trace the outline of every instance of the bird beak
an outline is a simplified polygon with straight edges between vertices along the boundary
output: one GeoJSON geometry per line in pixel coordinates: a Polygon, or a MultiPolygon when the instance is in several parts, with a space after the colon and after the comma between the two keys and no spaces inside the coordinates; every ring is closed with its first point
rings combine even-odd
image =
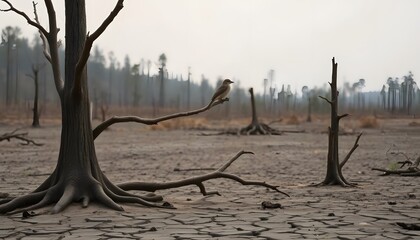
{"type": "Polygon", "coordinates": [[[235,83],[232,81],[230,81],[230,83],[235,83]]]}

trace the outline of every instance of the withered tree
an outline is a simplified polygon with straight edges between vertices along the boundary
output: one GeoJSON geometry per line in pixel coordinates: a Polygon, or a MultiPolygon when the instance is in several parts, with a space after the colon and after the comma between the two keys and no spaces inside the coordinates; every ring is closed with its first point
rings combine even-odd
{"type": "Polygon", "coordinates": [[[342,173],[342,169],[347,161],[348,161],[351,155],[358,146],[358,142],[362,134],[360,133],[357,138],[352,148],[346,156],[342,162],[339,162],[338,145],[339,127],[339,121],[345,117],[349,114],[338,115],[338,95],[339,93],[337,89],[337,69],[338,65],[333,57],[332,62],[332,80],[329,84],[331,89],[331,100],[321,96],[319,97],[323,99],[329,103],[331,108],[331,121],[328,133],[328,144],[327,167],[327,171],[326,176],[324,180],[320,185],[332,185],[351,186],[355,185],[345,179],[342,173]]]}
{"type": "MultiPolygon", "coordinates": [[[[36,189],[31,193],[11,200],[0,205],[0,213],[32,210],[53,204],[52,213],[60,212],[73,202],[81,202],[83,207],[87,207],[91,201],[99,202],[108,207],[117,210],[124,210],[118,203],[136,203],[147,206],[172,208],[172,204],[162,203],[162,197],[153,194],[135,195],[123,189],[130,189],[152,191],[160,189],[178,187],[193,184],[198,186],[203,194],[207,193],[202,182],[214,178],[227,178],[235,180],[243,184],[260,185],[280,192],[277,187],[261,182],[250,182],[223,172],[236,158],[248,152],[241,151],[224,166],[214,173],[206,174],[207,178],[195,178],[189,181],[162,183],[147,183],[141,182],[121,185],[123,188],[112,183],[101,170],[96,155],[94,141],[104,130],[113,124],[124,122],[136,122],[146,124],[156,124],[165,120],[196,114],[208,110],[212,107],[223,102],[222,100],[193,111],[177,113],[157,118],[142,118],[134,116],[120,117],[113,117],[99,124],[93,131],[89,115],[89,102],[86,65],[93,43],[107,28],[123,7],[123,0],[118,0],[113,10],[96,30],[87,34],[86,25],[85,0],[65,0],[65,47],[64,80],[62,77],[58,52],[58,42],[57,35],[59,30],[57,26],[56,15],[52,0],[45,0],[49,23],[48,30],[41,25],[37,19],[33,20],[25,13],[17,9],[7,0],[2,0],[8,8],[2,10],[13,12],[25,18],[28,23],[38,29],[44,42],[44,55],[51,64],[56,88],[61,103],[62,119],[61,141],[57,164],[55,169],[49,177],[36,189]]],[[[36,4],[33,3],[34,11],[36,16],[36,4]]]]}
{"type": "Polygon", "coordinates": [[[240,134],[245,135],[270,135],[268,134],[277,135],[281,135],[282,133],[281,132],[277,130],[272,128],[266,124],[262,123],[259,122],[257,114],[254,95],[253,90],[253,88],[250,88],[249,91],[251,100],[252,116],[252,120],[250,124],[246,127],[245,127],[239,130],[240,134]]]}
{"type": "Polygon", "coordinates": [[[32,65],[32,75],[30,74],[26,75],[28,76],[34,80],[34,98],[33,112],[33,116],[32,127],[40,127],[39,118],[40,118],[39,103],[38,104],[39,96],[39,79],[38,79],[40,68],[43,66],[39,67],[41,66],[32,65]]]}

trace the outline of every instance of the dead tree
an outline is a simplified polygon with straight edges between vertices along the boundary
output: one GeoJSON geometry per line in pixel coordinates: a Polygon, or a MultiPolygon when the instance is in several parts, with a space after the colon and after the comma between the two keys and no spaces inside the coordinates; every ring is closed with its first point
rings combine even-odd
{"type": "Polygon", "coordinates": [[[324,180],[320,185],[334,185],[349,186],[353,186],[354,184],[348,182],[344,177],[342,173],[342,169],[347,161],[348,161],[351,155],[358,146],[358,142],[362,134],[362,133],[359,134],[354,144],[354,145],[345,158],[340,164],[339,159],[338,149],[339,121],[349,114],[338,115],[338,96],[339,92],[337,90],[337,67],[338,65],[333,57],[332,62],[332,82],[328,84],[331,86],[331,100],[321,96],[320,97],[329,103],[331,108],[331,124],[328,130],[328,144],[327,167],[327,171],[326,176],[324,180]]]}
{"type": "Polygon", "coordinates": [[[272,128],[266,124],[262,123],[259,122],[256,110],[255,101],[253,92],[253,88],[250,88],[249,91],[251,99],[252,115],[252,120],[250,124],[246,127],[243,128],[238,132],[242,135],[279,135],[283,134],[281,132],[277,130],[272,128]]]}
{"type": "MultiPolygon", "coordinates": [[[[1,0],[7,4],[8,8],[2,11],[11,11],[25,18],[28,23],[39,30],[44,41],[44,55],[52,66],[55,85],[61,103],[62,119],[61,143],[56,168],[48,178],[36,189],[32,193],[18,197],[0,205],[0,213],[6,213],[31,210],[54,204],[51,211],[55,213],[60,212],[73,202],[81,202],[83,207],[87,207],[91,201],[95,201],[115,210],[124,210],[118,203],[135,203],[146,206],[169,208],[173,208],[172,204],[162,203],[162,196],[147,194],[143,196],[133,194],[112,183],[103,172],[99,165],[95,150],[94,139],[106,129],[113,124],[125,122],[135,122],[152,125],[170,119],[198,114],[226,101],[220,100],[213,102],[202,108],[193,111],[177,113],[157,118],[142,118],[134,116],[120,117],[113,117],[98,125],[93,131],[89,115],[90,111],[88,91],[86,66],[93,43],[107,28],[123,7],[123,0],[118,0],[114,8],[111,12],[95,31],[87,34],[85,0],[65,0],[65,45],[65,70],[64,79],[62,79],[58,50],[57,38],[58,30],[55,11],[51,0],[44,0],[49,18],[49,31],[41,25],[37,19],[31,20],[26,13],[18,10],[7,0],[1,0]]],[[[243,181],[234,175],[226,175],[222,177],[233,179],[243,184],[260,185],[279,191],[276,186],[266,184],[262,182],[249,182],[243,181]]],[[[204,179],[199,179],[193,183],[202,188],[204,179]]],[[[140,183],[129,189],[144,189],[144,185],[140,183]]],[[[159,183],[145,184],[158,189],[159,183]]],[[[219,173],[207,178],[210,179],[220,177],[219,173]]],[[[176,187],[185,186],[182,182],[170,187],[176,187]]],[[[34,11],[36,17],[36,4],[33,3],[34,11]]],[[[238,157],[246,152],[239,152],[238,157]]]]}
{"type": "Polygon", "coordinates": [[[39,118],[40,118],[40,114],[38,101],[39,91],[39,81],[38,77],[40,69],[40,67],[38,66],[32,65],[32,71],[33,75],[28,74],[27,76],[28,76],[34,80],[34,99],[33,114],[33,118],[32,127],[40,127],[39,118]]]}
{"type": "Polygon", "coordinates": [[[15,129],[15,130],[9,133],[5,133],[2,135],[0,135],[0,142],[5,140],[9,141],[12,139],[17,139],[22,141],[25,142],[20,144],[24,145],[27,145],[32,144],[36,146],[41,146],[44,144],[36,143],[34,140],[30,139],[27,137],[28,133],[26,132],[19,132],[18,133],[19,129],[15,129]]]}

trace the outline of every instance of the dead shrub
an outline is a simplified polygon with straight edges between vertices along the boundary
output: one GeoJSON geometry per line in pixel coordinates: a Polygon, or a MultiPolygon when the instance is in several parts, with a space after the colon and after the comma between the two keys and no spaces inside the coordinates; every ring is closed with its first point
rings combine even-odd
{"type": "Polygon", "coordinates": [[[288,119],[287,117],[286,124],[289,125],[299,125],[300,123],[300,122],[297,116],[295,115],[290,116],[288,119]]]}
{"type": "Polygon", "coordinates": [[[363,117],[359,119],[359,127],[364,128],[375,128],[379,127],[379,123],[376,117],[372,116],[366,116],[368,117],[363,117]]]}

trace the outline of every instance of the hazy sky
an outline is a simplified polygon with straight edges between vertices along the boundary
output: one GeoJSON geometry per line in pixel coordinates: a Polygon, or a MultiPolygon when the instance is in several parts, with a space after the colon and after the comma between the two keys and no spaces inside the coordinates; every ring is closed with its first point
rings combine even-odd
{"type": "MultiPolygon", "coordinates": [[[[361,78],[366,79],[366,90],[379,90],[388,77],[401,77],[411,70],[414,74],[415,81],[420,75],[420,1],[414,0],[245,0],[126,0],[124,8],[111,25],[96,43],[106,54],[112,49],[121,63],[126,53],[130,56],[132,63],[139,63],[141,58],[148,59],[155,63],[161,53],[165,53],[168,59],[167,66],[170,74],[182,74],[185,80],[187,73],[187,68],[191,67],[193,81],[200,82],[203,73],[214,85],[218,76],[241,82],[241,86],[253,87],[262,92],[263,80],[271,68],[275,70],[275,85],[289,84],[299,92],[303,85],[314,86],[321,86],[331,79],[331,58],[335,56],[339,66],[339,86],[345,81],[354,82],[361,78]]],[[[87,0],[88,30],[93,31],[115,6],[116,0],[103,0],[99,1],[87,0]]],[[[0,28],[10,25],[21,27],[25,35],[31,39],[36,31],[26,25],[24,20],[12,13],[0,13],[0,28]]],[[[64,40],[64,1],[55,1],[58,23],[62,29],[60,38],[64,40]]],[[[32,17],[32,1],[13,0],[16,7],[26,12],[32,17]]],[[[47,18],[43,5],[43,1],[39,1],[38,10],[42,23],[46,24],[47,18]]],[[[153,64],[153,72],[158,68],[153,64]]]]}

